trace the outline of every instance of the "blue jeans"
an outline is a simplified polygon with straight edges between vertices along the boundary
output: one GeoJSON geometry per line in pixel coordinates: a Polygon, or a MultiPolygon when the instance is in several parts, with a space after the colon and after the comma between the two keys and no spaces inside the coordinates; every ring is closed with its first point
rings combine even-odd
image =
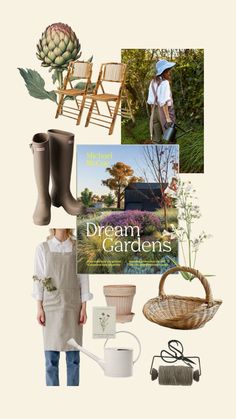
{"type": "MultiPolygon", "coordinates": [[[[46,386],[59,386],[59,367],[60,351],[45,351],[46,371],[46,386]]],[[[67,378],[67,386],[79,386],[79,378],[80,356],[80,351],[66,351],[67,378]]]]}

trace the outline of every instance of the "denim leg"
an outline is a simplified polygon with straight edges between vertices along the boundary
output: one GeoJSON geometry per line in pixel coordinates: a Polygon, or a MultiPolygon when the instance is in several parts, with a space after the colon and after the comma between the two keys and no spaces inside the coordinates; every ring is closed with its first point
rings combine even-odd
{"type": "Polygon", "coordinates": [[[79,378],[80,358],[80,352],[78,351],[67,351],[66,354],[67,374],[67,386],[78,386],[79,384],[79,378]]]}
{"type": "Polygon", "coordinates": [[[58,368],[59,364],[60,352],[58,351],[45,351],[46,371],[46,385],[49,386],[59,386],[59,372],[58,368]]]}

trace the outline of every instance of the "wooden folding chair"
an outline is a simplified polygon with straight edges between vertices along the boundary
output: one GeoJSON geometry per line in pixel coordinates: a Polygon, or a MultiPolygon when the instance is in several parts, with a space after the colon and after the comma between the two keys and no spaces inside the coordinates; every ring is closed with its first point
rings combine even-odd
{"type": "Polygon", "coordinates": [[[73,61],[69,63],[67,75],[64,80],[63,88],[55,91],[59,94],[59,101],[56,114],[56,119],[60,115],[71,118],[76,120],[76,124],[79,125],[81,120],[83,110],[85,106],[86,99],[86,95],[88,95],[88,90],[91,83],[92,67],[92,63],[88,62],[78,61],[73,61]],[[74,98],[75,107],[70,106],[66,104],[65,96],[67,96],[74,98]],[[84,80],[84,85],[81,89],[78,85],[78,80],[84,80]],[[76,80],[77,83],[74,87],[73,84],[76,80]],[[78,96],[80,97],[78,100],[78,96]]]}
{"type": "Polygon", "coordinates": [[[89,99],[91,99],[91,103],[87,117],[85,126],[87,127],[90,123],[104,127],[109,129],[109,136],[113,133],[116,118],[119,113],[120,104],[122,99],[127,99],[126,95],[125,86],[125,80],[127,65],[123,63],[103,63],[101,66],[95,89],[92,95],[89,95],[89,99]],[[111,93],[105,92],[105,90],[103,82],[113,83],[117,83],[119,87],[118,89],[118,93],[111,93]],[[108,110],[108,115],[100,113],[97,102],[105,102],[108,110]],[[96,107],[96,112],[94,108],[94,107],[96,107]]]}

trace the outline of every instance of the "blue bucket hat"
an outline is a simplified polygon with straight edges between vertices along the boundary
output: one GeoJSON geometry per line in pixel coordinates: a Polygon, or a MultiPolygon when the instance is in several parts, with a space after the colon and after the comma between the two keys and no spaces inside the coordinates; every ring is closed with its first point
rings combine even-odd
{"type": "Polygon", "coordinates": [[[164,60],[159,60],[156,64],[156,75],[159,76],[166,70],[171,68],[177,64],[174,62],[170,62],[166,60],[162,59],[164,60]]]}

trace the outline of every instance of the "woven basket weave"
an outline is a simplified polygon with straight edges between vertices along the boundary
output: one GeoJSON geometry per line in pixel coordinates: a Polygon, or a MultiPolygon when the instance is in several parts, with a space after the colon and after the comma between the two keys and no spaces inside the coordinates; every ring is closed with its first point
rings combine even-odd
{"type": "Polygon", "coordinates": [[[147,319],[162,326],[177,329],[196,329],[204,326],[206,322],[212,319],[222,302],[221,300],[213,300],[213,298],[210,286],[206,278],[197,270],[192,268],[177,266],[166,271],[162,276],[159,286],[159,296],[151,299],[143,306],[143,313],[147,319]],[[205,299],[194,297],[190,297],[171,295],[166,295],[163,289],[165,280],[168,275],[178,271],[189,272],[199,279],[205,290],[206,295],[205,299]]]}

